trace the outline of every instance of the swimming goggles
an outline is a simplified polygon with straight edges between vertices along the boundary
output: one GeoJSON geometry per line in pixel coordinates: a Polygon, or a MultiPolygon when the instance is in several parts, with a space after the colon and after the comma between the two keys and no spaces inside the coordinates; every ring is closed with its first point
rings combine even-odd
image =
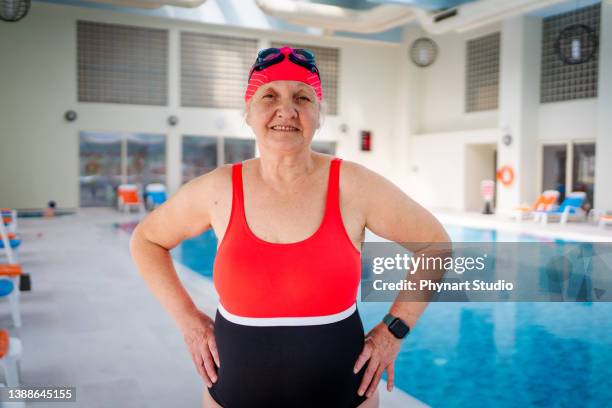
{"type": "MultiPolygon", "coordinates": [[[[284,60],[285,54],[278,48],[268,48],[260,51],[252,68],[249,74],[249,81],[252,75],[255,71],[261,71],[284,60]]],[[[295,64],[305,68],[314,73],[320,78],[320,74],[316,65],[314,53],[306,49],[296,48],[298,49],[291,49],[291,51],[288,55],[289,60],[295,64]]]]}

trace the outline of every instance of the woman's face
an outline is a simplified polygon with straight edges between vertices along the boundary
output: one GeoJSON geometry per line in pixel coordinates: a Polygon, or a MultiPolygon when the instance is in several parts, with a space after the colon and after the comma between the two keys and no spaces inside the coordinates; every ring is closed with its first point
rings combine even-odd
{"type": "Polygon", "coordinates": [[[246,122],[253,130],[256,136],[260,150],[270,150],[278,152],[288,152],[302,150],[308,148],[316,130],[319,126],[319,104],[314,91],[309,85],[295,81],[273,81],[259,87],[247,105],[246,122]]]}

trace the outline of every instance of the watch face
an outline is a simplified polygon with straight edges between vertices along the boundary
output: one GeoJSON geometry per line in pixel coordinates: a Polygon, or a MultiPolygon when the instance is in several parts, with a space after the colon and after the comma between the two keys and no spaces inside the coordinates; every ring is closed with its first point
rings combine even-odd
{"type": "Polygon", "coordinates": [[[396,319],[389,325],[389,329],[392,333],[396,337],[400,339],[405,337],[408,333],[409,331],[409,327],[404,324],[401,320],[397,319],[396,319]]]}

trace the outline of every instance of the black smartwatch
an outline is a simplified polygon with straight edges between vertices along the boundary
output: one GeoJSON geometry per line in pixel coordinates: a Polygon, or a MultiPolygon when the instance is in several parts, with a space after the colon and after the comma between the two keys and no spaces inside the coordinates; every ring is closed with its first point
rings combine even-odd
{"type": "Polygon", "coordinates": [[[388,313],[383,319],[383,321],[387,326],[389,330],[395,337],[399,339],[403,339],[410,331],[410,327],[407,325],[400,319],[388,313]]]}

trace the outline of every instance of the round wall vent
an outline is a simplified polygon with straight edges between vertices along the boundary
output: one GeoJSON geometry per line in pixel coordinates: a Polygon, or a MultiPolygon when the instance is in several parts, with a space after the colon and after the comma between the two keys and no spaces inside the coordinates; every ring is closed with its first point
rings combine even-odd
{"type": "Polygon", "coordinates": [[[413,63],[420,67],[426,67],[432,64],[436,60],[438,52],[438,46],[431,38],[422,37],[415,40],[412,45],[410,51],[410,56],[413,63]]]}
{"type": "Polygon", "coordinates": [[[8,22],[16,22],[22,19],[27,15],[30,8],[31,0],[0,0],[0,20],[8,22]]]}

